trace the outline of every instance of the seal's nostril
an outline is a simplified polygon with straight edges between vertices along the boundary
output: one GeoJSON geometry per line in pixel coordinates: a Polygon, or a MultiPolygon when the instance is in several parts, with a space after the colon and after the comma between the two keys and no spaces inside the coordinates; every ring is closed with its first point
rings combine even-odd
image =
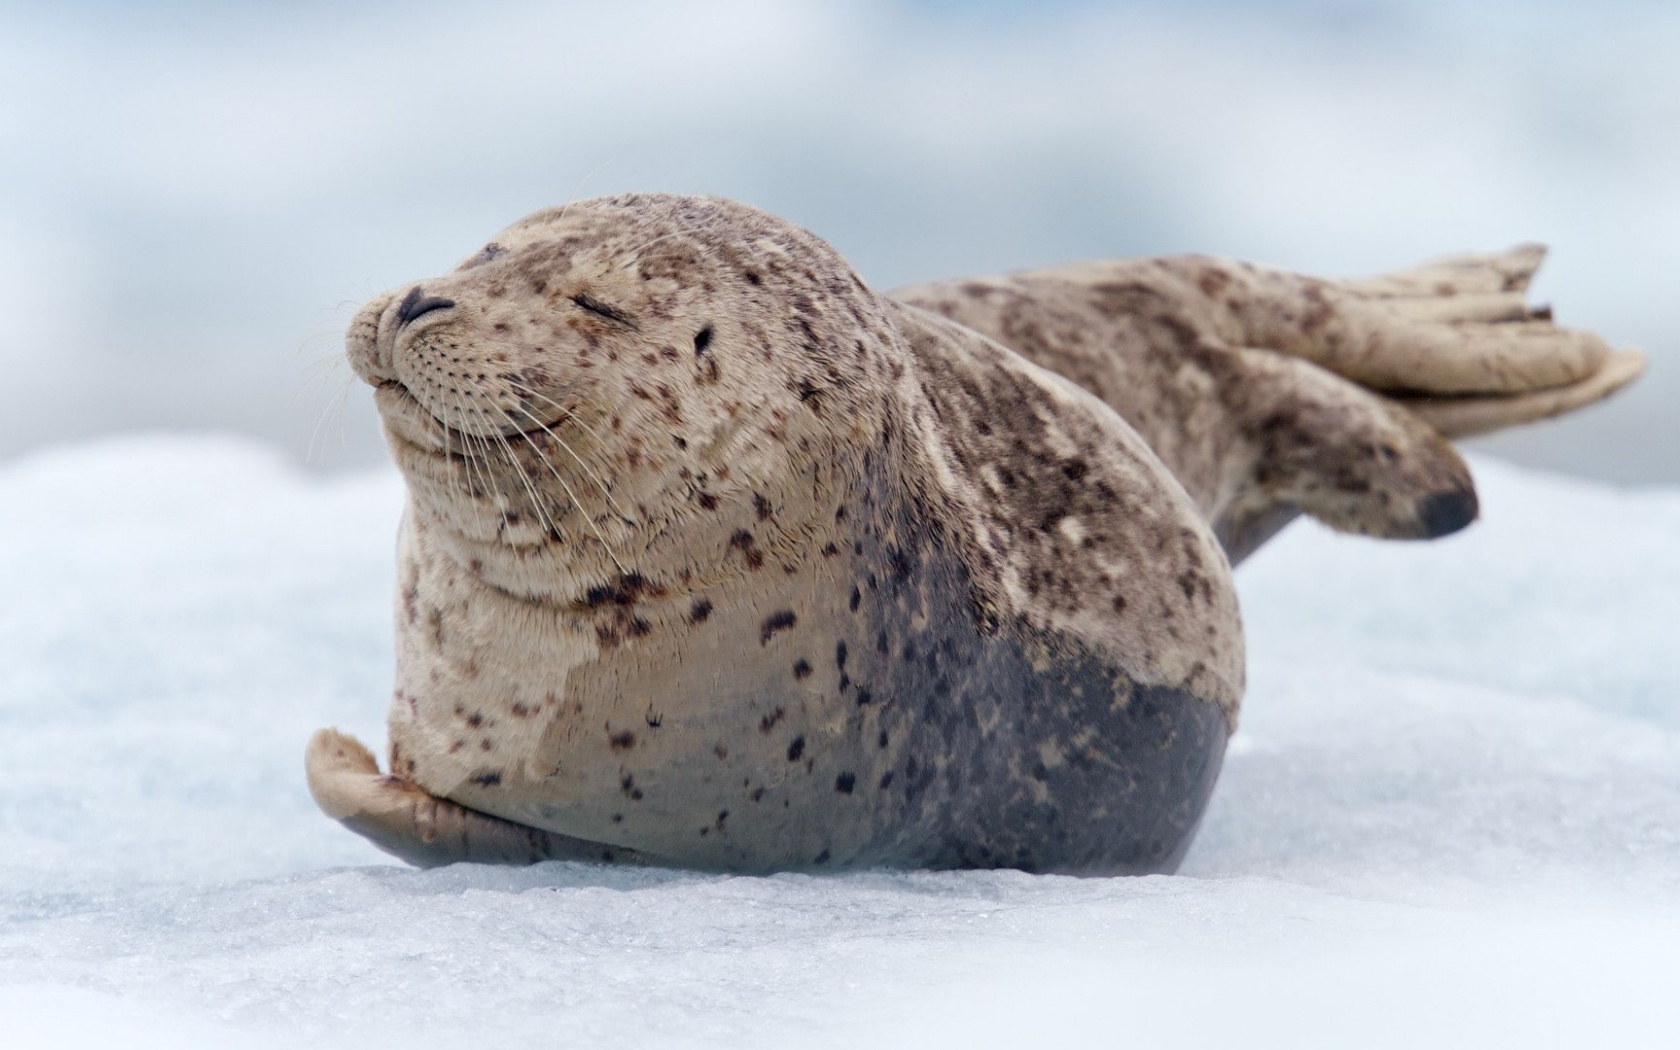
{"type": "Polygon", "coordinates": [[[455,301],[439,297],[424,297],[421,286],[415,285],[399,305],[396,319],[399,327],[407,325],[426,313],[455,306],[455,301]]]}

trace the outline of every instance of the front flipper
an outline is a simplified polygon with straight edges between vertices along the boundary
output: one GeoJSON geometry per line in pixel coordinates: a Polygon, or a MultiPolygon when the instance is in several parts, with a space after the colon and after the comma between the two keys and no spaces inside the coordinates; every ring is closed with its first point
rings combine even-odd
{"type": "Polygon", "coordinates": [[[307,780],[311,794],[322,811],[386,852],[419,867],[433,867],[458,862],[523,865],[549,860],[581,860],[648,864],[652,861],[636,851],[582,840],[506,821],[431,795],[413,783],[380,773],[375,757],[359,741],[334,729],[321,729],[312,736],[306,751],[307,780]]]}

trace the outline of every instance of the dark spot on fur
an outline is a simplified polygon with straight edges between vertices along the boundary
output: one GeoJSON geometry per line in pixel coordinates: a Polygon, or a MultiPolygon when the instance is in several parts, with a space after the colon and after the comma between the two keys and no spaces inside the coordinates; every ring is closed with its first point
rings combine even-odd
{"type": "Polygon", "coordinates": [[[793,670],[793,674],[796,680],[802,680],[810,676],[812,672],[811,666],[805,659],[801,658],[794,663],[793,670]]]}
{"type": "Polygon", "coordinates": [[[709,616],[713,610],[713,603],[705,597],[695,598],[691,608],[689,619],[691,624],[698,624],[704,622],[709,616]]]}
{"type": "Polygon", "coordinates": [[[823,865],[829,862],[831,854],[829,849],[824,848],[814,859],[813,863],[816,865],[823,865]]]}
{"type": "Polygon", "coordinates": [[[713,328],[708,324],[697,332],[693,340],[694,351],[697,356],[704,354],[711,344],[713,336],[713,328]]]}
{"type": "Polygon", "coordinates": [[[490,242],[467,262],[462,265],[460,269],[470,269],[484,264],[506,253],[504,247],[495,242],[490,242]]]}
{"type": "Polygon", "coordinates": [[[837,776],[835,784],[835,790],[840,793],[845,794],[852,794],[855,783],[855,774],[848,772],[844,772],[837,776]]]}
{"type": "Polygon", "coordinates": [[[756,519],[762,522],[768,520],[772,514],[772,509],[771,505],[767,499],[758,493],[754,493],[752,498],[756,519]]]}
{"type": "Polygon", "coordinates": [[[854,586],[851,592],[849,600],[849,610],[855,613],[859,608],[861,600],[861,592],[859,588],[854,586]]]}
{"type": "Polygon", "coordinates": [[[1199,289],[1206,295],[1210,297],[1216,297],[1230,282],[1230,278],[1220,270],[1213,268],[1201,270],[1196,282],[1199,289]]]}
{"type": "Polygon", "coordinates": [[[892,770],[887,770],[880,779],[878,786],[879,789],[884,790],[890,786],[894,778],[894,774],[892,770]]]}
{"type": "Polygon", "coordinates": [[[762,567],[764,560],[763,553],[757,547],[753,534],[745,530],[737,530],[731,537],[728,547],[741,551],[743,559],[748,567],[755,570],[762,567]]]}
{"type": "Polygon", "coordinates": [[[795,613],[790,610],[781,610],[767,617],[761,624],[761,645],[765,645],[777,633],[794,627],[798,621],[795,613]]]}
{"type": "Polygon", "coordinates": [[[636,738],[633,732],[627,730],[609,736],[609,743],[612,750],[616,752],[632,749],[636,743],[636,738]]]}
{"type": "Polygon", "coordinates": [[[848,650],[847,643],[843,639],[837,642],[835,653],[836,665],[838,670],[844,672],[848,656],[848,650]]]}
{"type": "Polygon", "coordinates": [[[500,772],[486,772],[474,776],[471,779],[473,783],[486,787],[496,786],[501,783],[502,778],[500,772]]]}
{"type": "Polygon", "coordinates": [[[895,548],[890,551],[888,560],[894,581],[898,583],[902,583],[908,580],[911,574],[911,566],[908,556],[900,549],[895,548]]]}
{"type": "Polygon", "coordinates": [[[803,754],[805,745],[805,738],[802,736],[798,736],[789,744],[786,755],[789,762],[797,762],[803,754]]]}
{"type": "Polygon", "coordinates": [[[873,700],[873,696],[871,691],[860,687],[857,693],[856,704],[861,707],[871,704],[873,700]]]}
{"type": "Polygon", "coordinates": [[[768,714],[762,717],[759,726],[761,733],[768,733],[785,718],[785,708],[778,706],[768,714]]]}

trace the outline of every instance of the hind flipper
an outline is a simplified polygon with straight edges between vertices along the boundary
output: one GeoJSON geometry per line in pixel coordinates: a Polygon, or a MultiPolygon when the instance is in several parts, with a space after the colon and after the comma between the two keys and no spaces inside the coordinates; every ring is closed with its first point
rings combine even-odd
{"type": "Polygon", "coordinates": [[[1548,253],[1544,245],[1529,243],[1495,254],[1463,253],[1430,260],[1415,267],[1373,277],[1340,282],[1344,288],[1371,298],[1420,301],[1460,298],[1515,296],[1520,301],[1548,253]]]}
{"type": "Polygon", "coordinates": [[[492,864],[526,865],[548,860],[574,860],[649,863],[649,859],[633,850],[594,843],[506,821],[431,795],[413,783],[381,774],[374,756],[359,741],[334,729],[321,729],[312,736],[306,751],[307,780],[311,794],[322,811],[386,852],[418,867],[434,867],[462,861],[492,864]]]}
{"type": "Polygon", "coordinates": [[[1461,256],[1375,280],[1336,282],[1232,263],[1230,270],[1239,292],[1226,301],[1241,343],[1299,356],[1368,388],[1383,392],[1453,395],[1531,393],[1580,383],[1603,367],[1612,350],[1597,334],[1554,325],[1549,308],[1529,308],[1523,294],[1540,257],[1539,249],[1527,248],[1497,256],[1461,256]]]}
{"type": "Polygon", "coordinates": [[[1644,355],[1636,350],[1614,351],[1597,371],[1574,383],[1546,390],[1508,395],[1430,396],[1426,395],[1394,396],[1393,400],[1447,438],[1474,436],[1565,414],[1604,399],[1635,380],[1643,373],[1646,363],[1644,355]]]}

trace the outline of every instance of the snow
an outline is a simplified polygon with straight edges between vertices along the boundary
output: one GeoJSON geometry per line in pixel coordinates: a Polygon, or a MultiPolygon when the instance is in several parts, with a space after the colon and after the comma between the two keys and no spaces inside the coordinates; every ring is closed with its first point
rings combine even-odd
{"type": "Polygon", "coordinates": [[[388,471],[328,479],[295,471],[279,453],[232,438],[124,436],[0,465],[0,1046],[556,1046],[1299,1046],[1680,1045],[1680,1018],[1671,1005],[1680,941],[1680,489],[1619,490],[1475,460],[1485,519],[1463,535],[1433,544],[1374,544],[1298,524],[1238,572],[1251,644],[1244,719],[1198,841],[1179,876],[1086,880],[1005,872],[743,878],[583,867],[404,869],[317,813],[302,783],[302,747],[311,729],[333,724],[378,743],[391,671],[389,601],[400,482],[388,471]]]}

